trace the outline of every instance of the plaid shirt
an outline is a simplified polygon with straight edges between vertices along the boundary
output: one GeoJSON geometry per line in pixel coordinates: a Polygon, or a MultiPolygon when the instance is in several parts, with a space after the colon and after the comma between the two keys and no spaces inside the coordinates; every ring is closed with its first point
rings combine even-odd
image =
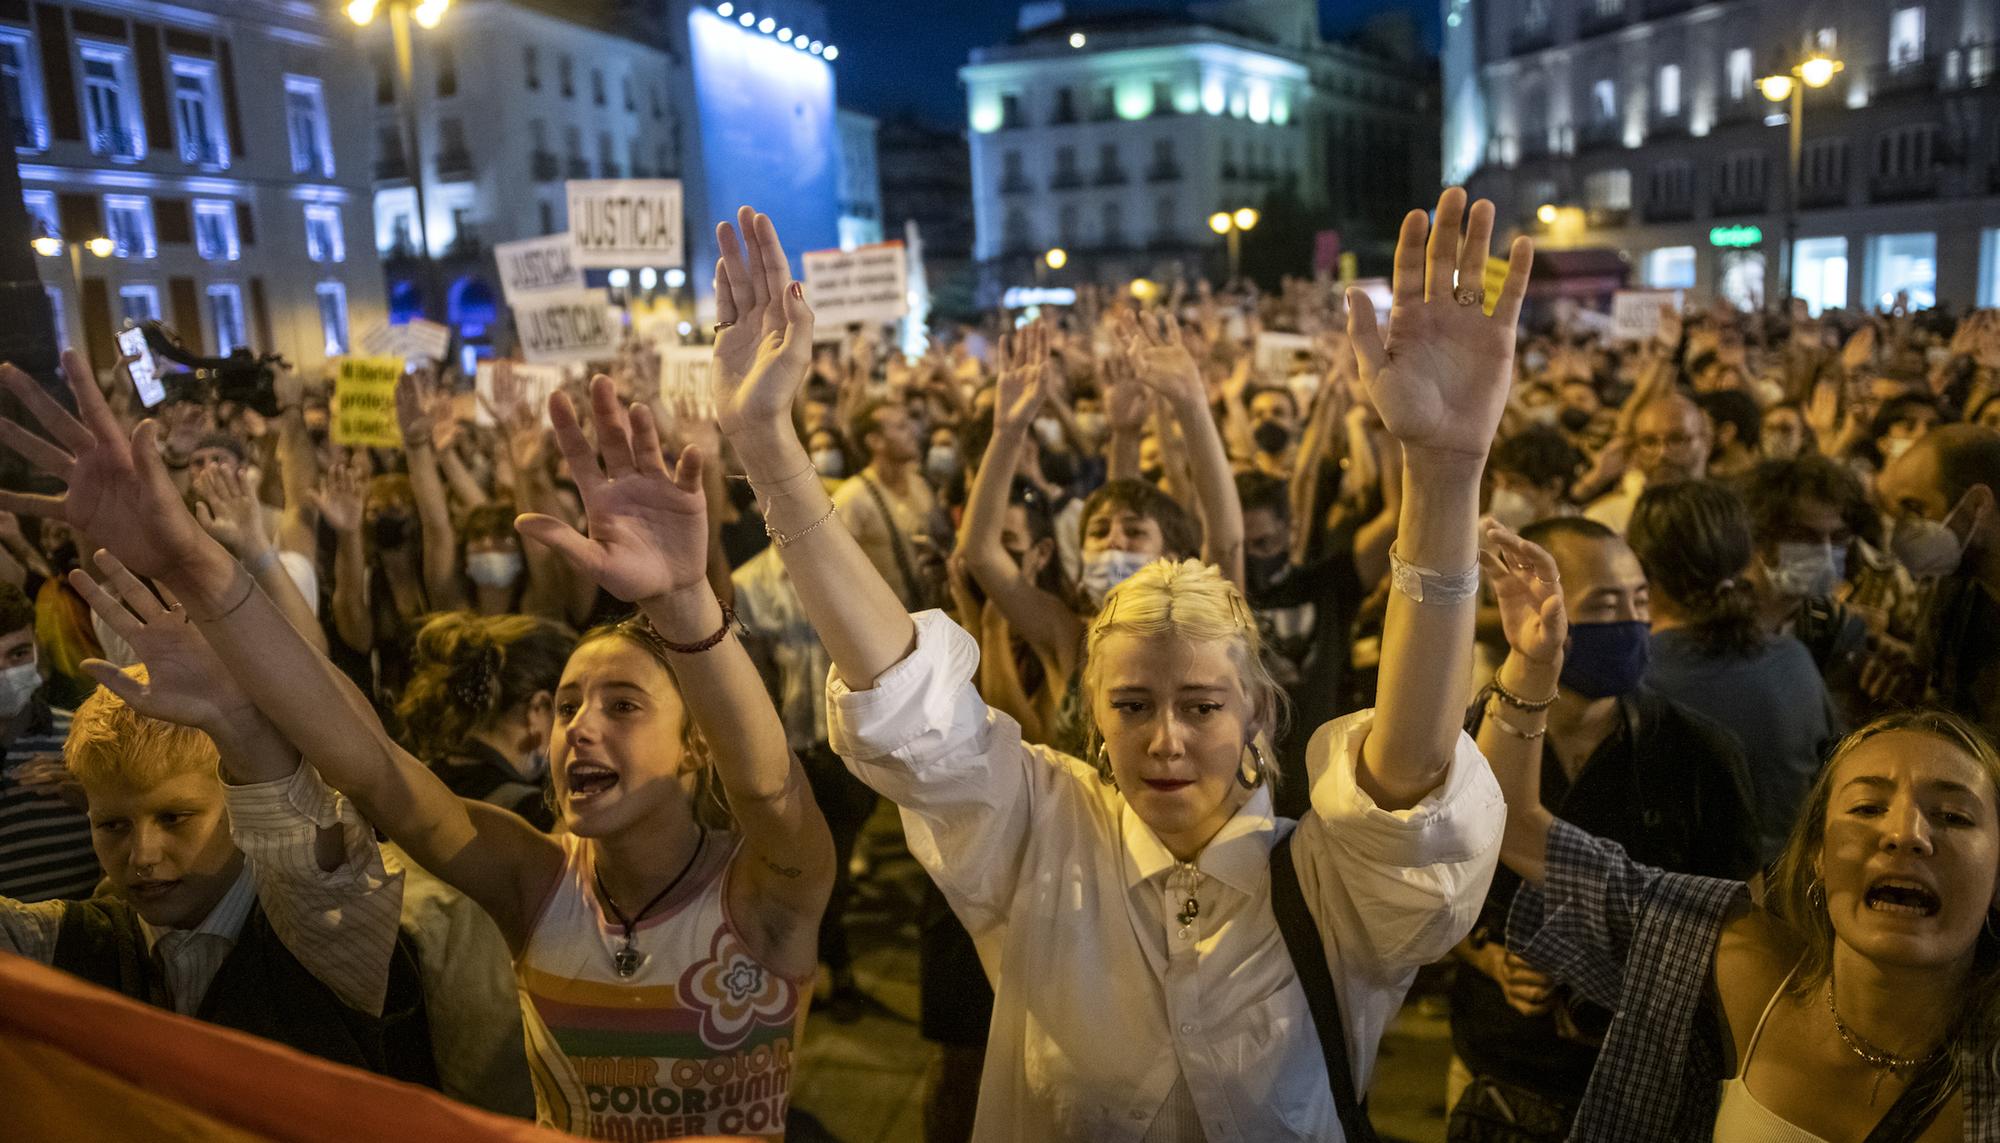
{"type": "MultiPolygon", "coordinates": [[[[1711,1138],[1723,1081],[1731,1075],[1724,1025],[1711,989],[1715,951],[1723,925],[1748,888],[1739,882],[1673,874],[1632,862],[1622,848],[1557,820],[1548,834],[1547,877],[1542,886],[1523,884],[1509,916],[1506,944],[1535,967],[1616,1013],[1569,1137],[1573,1143],[1684,1143],[1711,1138]],[[1627,964],[1644,967],[1628,975],[1627,964]]],[[[1976,1040],[1963,1048],[1966,1143],[2000,1143],[2000,1083],[1989,1066],[1993,1044],[1976,1040]]]]}

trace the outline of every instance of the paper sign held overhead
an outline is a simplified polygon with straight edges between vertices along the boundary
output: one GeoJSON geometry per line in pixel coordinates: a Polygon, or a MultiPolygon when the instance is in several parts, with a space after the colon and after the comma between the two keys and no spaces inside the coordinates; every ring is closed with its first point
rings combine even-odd
{"type": "MultiPolygon", "coordinates": [[[[544,424],[548,423],[548,397],[560,388],[564,379],[564,371],[556,366],[510,362],[509,366],[522,403],[535,410],[544,424]]],[[[476,409],[474,413],[474,422],[484,428],[496,424],[493,414],[498,408],[495,392],[496,361],[486,360],[478,364],[475,379],[476,409]]]]}
{"type": "Polygon", "coordinates": [[[712,347],[697,345],[667,346],[662,352],[661,400],[667,409],[677,417],[711,421],[715,416],[715,407],[710,380],[710,370],[713,354],[712,347]]]}
{"type": "Polygon", "coordinates": [[[1666,290],[1619,290],[1613,296],[1610,337],[1615,342],[1650,340],[1658,331],[1662,304],[1669,305],[1678,310],[1682,303],[1680,291],[1666,290]]]}
{"type": "Polygon", "coordinates": [[[568,293],[538,296],[513,306],[516,332],[524,359],[535,364],[557,364],[608,361],[616,356],[623,330],[617,312],[611,307],[602,291],[576,291],[568,293]]]}
{"type": "Polygon", "coordinates": [[[684,266],[682,185],[678,179],[646,180],[572,180],[565,184],[576,266],[592,268],[631,267],[679,267],[684,266]]]}
{"type": "Polygon", "coordinates": [[[852,251],[826,250],[808,252],[803,255],[806,297],[815,315],[816,339],[836,340],[849,324],[878,324],[896,321],[909,313],[907,256],[902,242],[894,241],[861,247],[852,251]]]}
{"type": "Polygon", "coordinates": [[[510,304],[519,299],[549,293],[581,290],[586,287],[582,270],[576,261],[571,237],[567,232],[548,236],[498,244],[494,251],[505,298],[510,304]]]}
{"type": "Polygon", "coordinates": [[[395,409],[395,390],[404,373],[405,362],[401,356],[349,357],[338,358],[335,376],[330,435],[334,444],[344,447],[402,447],[402,438],[395,409]]]}
{"type": "Polygon", "coordinates": [[[404,339],[402,348],[405,356],[437,360],[443,359],[448,353],[452,335],[451,329],[447,326],[419,318],[399,327],[404,339]]]}
{"type": "Polygon", "coordinates": [[[1296,354],[1303,352],[1310,354],[1313,350],[1313,339],[1305,334],[1266,331],[1258,333],[1254,351],[1254,363],[1258,374],[1268,377],[1285,377],[1291,372],[1296,354]]]}

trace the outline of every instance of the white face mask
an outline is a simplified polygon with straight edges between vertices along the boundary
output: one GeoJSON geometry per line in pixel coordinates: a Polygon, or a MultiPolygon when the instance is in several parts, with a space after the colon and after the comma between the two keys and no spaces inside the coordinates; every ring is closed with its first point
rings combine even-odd
{"type": "Polygon", "coordinates": [[[523,555],[513,552],[483,552],[468,554],[466,562],[467,575],[480,587],[501,588],[512,586],[522,574],[524,564],[523,555]]]}
{"type": "Polygon", "coordinates": [[[840,478],[845,475],[844,455],[839,449],[822,449],[812,452],[811,457],[814,467],[822,477],[840,478]]]}
{"type": "Polygon", "coordinates": [[[42,684],[37,662],[31,661],[26,663],[0,671],[0,718],[12,718],[23,711],[42,684]]]}
{"type": "Polygon", "coordinates": [[[958,450],[955,446],[946,444],[932,445],[928,452],[925,467],[926,474],[933,483],[941,486],[947,484],[960,470],[958,450]]]}
{"type": "Polygon", "coordinates": [[[1083,563],[1080,586],[1094,605],[1101,606],[1112,589],[1129,578],[1153,558],[1138,553],[1116,549],[1107,549],[1085,556],[1083,563]]]}
{"type": "Polygon", "coordinates": [[[1808,543],[1787,541],[1776,544],[1776,561],[1765,566],[1765,574],[1774,591],[1787,598],[1798,599],[1818,598],[1831,595],[1845,577],[1847,552],[1845,548],[1836,548],[1830,543],[1808,543]]]}
{"type": "Polygon", "coordinates": [[[1046,450],[1061,450],[1064,440],[1063,429],[1060,421],[1050,418],[1043,418],[1034,421],[1034,428],[1041,447],[1046,450]]]}
{"type": "Polygon", "coordinates": [[[1965,544],[1952,529],[1940,522],[1917,516],[1906,516],[1896,522],[1890,538],[1890,547],[1896,558],[1912,576],[1918,579],[1937,578],[1955,573],[1963,558],[1965,544]]]}
{"type": "Polygon", "coordinates": [[[1501,487],[1493,490],[1487,513],[1509,530],[1517,532],[1539,518],[1540,514],[1532,502],[1523,494],[1514,489],[1501,487]]]}

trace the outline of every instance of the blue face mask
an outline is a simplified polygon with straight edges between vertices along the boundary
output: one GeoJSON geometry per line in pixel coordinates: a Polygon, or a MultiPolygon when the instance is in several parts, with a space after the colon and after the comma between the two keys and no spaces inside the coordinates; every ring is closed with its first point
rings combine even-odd
{"type": "Polygon", "coordinates": [[[1105,549],[1084,558],[1080,585],[1094,606],[1101,606],[1110,591],[1151,561],[1151,557],[1123,550],[1105,549]]]}
{"type": "Polygon", "coordinates": [[[1649,664],[1650,626],[1641,620],[1616,622],[1572,624],[1559,685],[1592,699],[1621,696],[1635,689],[1649,664]]]}

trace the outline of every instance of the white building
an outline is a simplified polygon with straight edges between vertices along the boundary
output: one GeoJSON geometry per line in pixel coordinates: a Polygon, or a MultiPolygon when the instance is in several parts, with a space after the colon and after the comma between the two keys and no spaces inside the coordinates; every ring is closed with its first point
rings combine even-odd
{"type": "Polygon", "coordinates": [[[884,230],[877,148],[878,121],[873,117],[841,107],[837,113],[841,152],[839,236],[842,249],[850,249],[883,241],[884,230]]]}
{"type": "Polygon", "coordinates": [[[177,4],[89,3],[0,3],[0,83],[5,83],[26,206],[36,229],[65,243],[62,252],[38,259],[64,344],[82,344],[100,368],[117,360],[112,335],[129,320],[162,318],[197,351],[276,350],[307,369],[346,349],[352,329],[380,317],[383,293],[368,235],[368,121],[355,57],[330,5],[281,4],[267,0],[182,0],[177,4]],[[109,238],[110,256],[82,253],[81,244],[109,238]]]}

